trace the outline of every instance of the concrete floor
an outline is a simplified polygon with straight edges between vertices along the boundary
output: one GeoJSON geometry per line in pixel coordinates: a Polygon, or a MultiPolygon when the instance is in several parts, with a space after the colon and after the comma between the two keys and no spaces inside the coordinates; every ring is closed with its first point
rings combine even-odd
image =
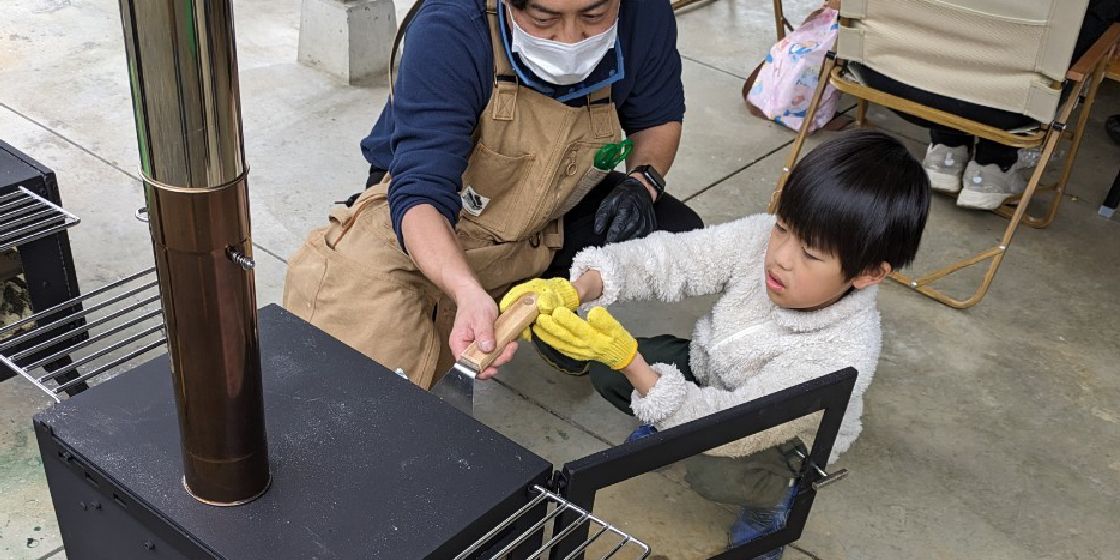
{"type": "MultiPolygon", "coordinates": [[[[884,346],[878,372],[867,399],[863,436],[837,464],[852,471],[851,478],[821,493],[803,537],[785,557],[792,560],[1115,558],[1120,545],[1120,390],[1119,299],[1120,223],[1097,217],[1097,207],[1120,164],[1120,147],[1110,144],[1101,127],[1106,115],[1120,111],[1120,86],[1108,83],[1094,112],[1059,221],[1046,231],[1021,230],[986,301],[970,311],[951,310],[893,284],[882,291],[884,346]]],[[[84,220],[71,235],[80,282],[86,291],[151,264],[146,227],[131,218],[142,201],[117,2],[113,0],[6,0],[0,28],[0,137],[57,171],[65,205],[84,220]]],[[[275,302],[280,297],[285,261],[310,228],[323,222],[330,203],[359,189],[366,168],[356,147],[386,98],[385,88],[349,88],[296,63],[299,0],[238,0],[237,29],[260,304],[275,302]]],[[[711,224],[762,211],[794,134],[748,115],[738,92],[743,79],[773,40],[769,1],[719,0],[678,14],[688,107],[682,150],[669,179],[671,191],[684,198],[711,224]]],[[[497,382],[481,384],[476,406],[483,421],[557,464],[619,443],[635,425],[595,395],[586,379],[557,375],[524,350],[497,382]]],[[[0,383],[0,559],[27,560],[64,557],[29,418],[50,402],[20,378],[0,383]]],[[[604,491],[596,511],[651,542],[657,552],[675,560],[706,557],[722,548],[733,510],[705,501],[684,482],[682,465],[604,491]]],[[[938,198],[917,269],[928,269],[953,256],[992,245],[1007,222],[995,216],[957,210],[948,199],[938,198]]],[[[640,335],[672,332],[685,337],[710,300],[697,299],[674,305],[624,306],[618,315],[640,335]]],[[[923,132],[879,110],[871,112],[876,123],[908,139],[916,154],[923,150],[923,132]]],[[[813,6],[813,0],[786,0],[790,20],[800,20],[813,6]]],[[[946,285],[966,289],[968,277],[946,285]]]]}

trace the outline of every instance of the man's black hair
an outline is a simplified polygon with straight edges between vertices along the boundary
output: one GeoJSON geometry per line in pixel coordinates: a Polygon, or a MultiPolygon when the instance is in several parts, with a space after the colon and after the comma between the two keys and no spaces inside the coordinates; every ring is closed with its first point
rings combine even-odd
{"type": "Polygon", "coordinates": [[[524,10],[528,4],[528,0],[506,0],[506,2],[516,9],[520,10],[524,10]]]}
{"type": "Polygon", "coordinates": [[[923,167],[898,140],[882,132],[865,129],[858,129],[840,135],[821,144],[796,164],[781,195],[776,215],[810,247],[832,254],[840,260],[843,272],[848,279],[874,269],[884,261],[896,270],[911,263],[918,249],[930,206],[930,184],[923,167]]]}

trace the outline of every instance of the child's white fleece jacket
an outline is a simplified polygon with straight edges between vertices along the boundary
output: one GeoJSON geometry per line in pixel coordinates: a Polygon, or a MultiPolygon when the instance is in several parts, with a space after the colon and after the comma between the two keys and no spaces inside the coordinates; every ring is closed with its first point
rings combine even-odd
{"type": "MultiPolygon", "coordinates": [[[[699,384],[687,382],[679,370],[671,364],[651,364],[661,378],[644,398],[634,391],[631,408],[639,419],[663,430],[851,366],[859,372],[829,463],[849,448],[861,431],[864,392],[871,382],[880,352],[880,319],[876,304],[877,286],[855,290],[827,308],[811,312],[787,310],[772,304],[765,290],[764,256],[775,217],[764,213],[717,226],[678,234],[657,231],[644,239],[587,249],[576,255],[571,271],[573,281],[590,268],[601,272],[604,290],[599,300],[584,303],[586,307],[630,300],[677,301],[687,296],[722,294],[711,311],[696,322],[690,346],[690,366],[699,384]]],[[[818,413],[712,450],[713,455],[744,456],[788,441],[798,434],[809,444],[819,419],[818,413]]]]}

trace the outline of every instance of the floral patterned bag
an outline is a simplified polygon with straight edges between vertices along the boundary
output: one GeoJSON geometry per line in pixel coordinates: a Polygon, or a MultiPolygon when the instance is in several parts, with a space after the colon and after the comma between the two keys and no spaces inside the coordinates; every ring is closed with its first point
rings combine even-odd
{"type": "MultiPolygon", "coordinates": [[[[821,69],[826,54],[833,46],[838,32],[837,11],[829,7],[824,7],[771,48],[746,95],[748,103],[773,121],[799,131],[818,83],[821,69]]],[[[814,131],[828,123],[836,114],[839,92],[829,84],[809,130],[814,131]]]]}

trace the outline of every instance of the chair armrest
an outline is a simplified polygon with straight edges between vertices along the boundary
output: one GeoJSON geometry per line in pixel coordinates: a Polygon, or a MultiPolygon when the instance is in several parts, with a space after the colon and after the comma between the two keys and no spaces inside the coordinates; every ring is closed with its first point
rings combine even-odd
{"type": "Polygon", "coordinates": [[[1077,81],[1083,81],[1087,75],[1093,72],[1100,62],[1112,52],[1120,38],[1120,23],[1113,23],[1106,31],[1074,64],[1067,72],[1067,79],[1077,81]]]}

